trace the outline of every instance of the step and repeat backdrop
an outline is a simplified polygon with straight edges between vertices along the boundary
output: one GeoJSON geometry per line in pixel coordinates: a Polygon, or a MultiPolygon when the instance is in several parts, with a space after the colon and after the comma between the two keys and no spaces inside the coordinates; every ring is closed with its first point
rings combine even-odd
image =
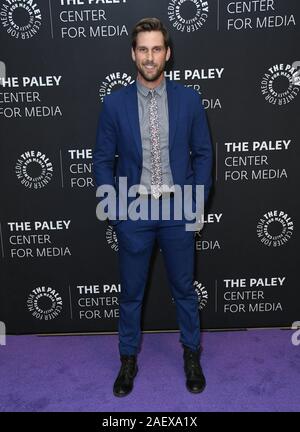
{"type": "MultiPolygon", "coordinates": [[[[92,169],[92,152],[95,144],[97,124],[104,96],[134,82],[136,74],[130,51],[130,31],[138,20],[147,16],[158,16],[169,29],[172,41],[173,56],[166,72],[167,77],[195,90],[201,95],[208,119],[214,150],[214,187],[206,210],[203,230],[195,235],[196,265],[194,287],[197,291],[202,329],[223,329],[269,327],[289,327],[300,318],[300,293],[298,282],[299,237],[297,219],[300,173],[299,164],[300,128],[299,124],[300,88],[296,73],[300,66],[300,2],[296,0],[254,0],[250,1],[198,0],[0,0],[0,56],[1,210],[0,214],[1,262],[0,318],[9,334],[42,333],[116,332],[118,316],[118,296],[122,289],[119,278],[117,237],[112,226],[95,218],[97,201],[92,169]]],[[[152,331],[177,330],[176,313],[161,252],[156,245],[153,253],[143,312],[142,329],[152,331]]]]}

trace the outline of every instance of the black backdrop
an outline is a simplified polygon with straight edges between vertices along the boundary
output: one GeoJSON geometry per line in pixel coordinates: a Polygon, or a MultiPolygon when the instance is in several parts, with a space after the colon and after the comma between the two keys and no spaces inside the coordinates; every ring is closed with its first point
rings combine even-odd
{"type": "MultiPolygon", "coordinates": [[[[104,95],[135,80],[135,71],[130,54],[130,30],[139,19],[146,16],[158,16],[169,27],[173,45],[173,55],[167,76],[195,89],[201,94],[209,121],[215,156],[213,193],[206,214],[204,231],[195,237],[196,259],[195,288],[198,294],[202,328],[215,329],[289,326],[299,318],[300,295],[297,280],[298,233],[296,220],[299,177],[299,87],[293,75],[300,63],[299,38],[300,3],[296,0],[253,1],[203,0],[93,0],[0,0],[1,69],[0,90],[1,152],[1,272],[0,317],[9,333],[111,332],[117,329],[119,281],[116,237],[112,227],[95,219],[96,199],[92,173],[91,158],[95,140],[97,123],[104,95]]],[[[155,248],[146,292],[142,326],[144,330],[177,330],[176,316],[160,251],[155,248]]]]}

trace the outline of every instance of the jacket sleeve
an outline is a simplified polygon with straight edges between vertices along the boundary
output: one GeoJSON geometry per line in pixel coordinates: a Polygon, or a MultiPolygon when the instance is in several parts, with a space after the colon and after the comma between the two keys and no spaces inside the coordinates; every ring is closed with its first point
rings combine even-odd
{"type": "Polygon", "coordinates": [[[194,185],[204,185],[204,197],[206,202],[208,198],[212,183],[212,160],[213,162],[212,145],[207,120],[205,110],[202,104],[201,98],[195,91],[194,96],[194,113],[192,125],[192,130],[190,139],[191,159],[192,167],[194,174],[194,185]]]}
{"type": "MultiPolygon", "coordinates": [[[[112,109],[105,97],[102,108],[98,121],[95,147],[93,153],[93,171],[95,182],[97,187],[105,185],[111,185],[114,189],[114,194],[116,191],[114,173],[115,158],[117,147],[117,140],[116,127],[114,120],[112,109]]],[[[100,205],[104,197],[99,198],[100,205]]]]}

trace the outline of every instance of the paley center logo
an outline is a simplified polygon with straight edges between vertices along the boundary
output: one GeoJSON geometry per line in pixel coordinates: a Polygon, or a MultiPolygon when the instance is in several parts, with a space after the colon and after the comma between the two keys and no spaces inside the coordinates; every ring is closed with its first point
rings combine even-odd
{"type": "Polygon", "coordinates": [[[62,299],[59,293],[51,287],[41,286],[32,290],[27,299],[27,305],[28,309],[36,319],[48,321],[54,319],[59,315],[62,310],[63,304],[62,299]]]}
{"type": "Polygon", "coordinates": [[[167,8],[168,17],[174,28],[179,31],[188,33],[193,32],[200,29],[205,23],[208,17],[209,9],[209,2],[204,0],[170,0],[167,8]]]}
{"type": "Polygon", "coordinates": [[[293,233],[294,228],[294,224],[291,218],[288,214],[281,210],[273,210],[264,214],[260,219],[257,225],[257,233],[258,237],[263,244],[270,247],[277,247],[286,244],[291,237],[293,233]]]}
{"type": "Polygon", "coordinates": [[[18,39],[28,39],[36,35],[41,27],[42,17],[38,2],[31,0],[4,0],[0,10],[0,20],[7,33],[11,36],[18,39]]]}
{"type": "Polygon", "coordinates": [[[299,92],[300,86],[300,82],[299,71],[300,61],[296,61],[291,64],[276,64],[270,67],[266,73],[265,73],[261,82],[261,91],[266,101],[274,105],[280,106],[285,105],[294,100],[299,92]]]}
{"type": "Polygon", "coordinates": [[[17,177],[24,186],[31,189],[39,189],[46,186],[51,180],[53,175],[53,167],[52,163],[47,156],[43,153],[39,151],[31,150],[23,153],[18,159],[15,168],[15,170],[17,177]]]}
{"type": "Polygon", "coordinates": [[[112,93],[112,91],[116,90],[122,87],[125,87],[133,83],[134,83],[135,79],[133,79],[130,75],[125,72],[113,72],[106,76],[104,82],[103,80],[100,86],[99,93],[99,95],[102,102],[103,102],[104,97],[112,93]]]}
{"type": "Polygon", "coordinates": [[[106,228],[106,232],[105,234],[107,243],[111,248],[113,250],[116,252],[118,251],[118,241],[116,232],[111,224],[106,228]]]}
{"type": "Polygon", "coordinates": [[[202,311],[207,304],[208,300],[208,293],[206,288],[202,284],[202,283],[195,280],[194,283],[195,292],[196,292],[198,299],[198,309],[202,311]]]}
{"type": "MultiPolygon", "coordinates": [[[[202,286],[202,283],[196,280],[195,280],[193,284],[194,289],[196,294],[197,294],[198,304],[198,308],[199,310],[203,310],[207,304],[208,300],[208,294],[207,290],[203,284],[202,286]]],[[[175,303],[175,300],[172,296],[172,303],[176,304],[175,303]]]]}

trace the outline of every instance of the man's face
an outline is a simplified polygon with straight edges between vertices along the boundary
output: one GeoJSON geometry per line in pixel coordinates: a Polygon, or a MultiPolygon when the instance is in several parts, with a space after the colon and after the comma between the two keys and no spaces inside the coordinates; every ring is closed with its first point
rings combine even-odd
{"type": "Polygon", "coordinates": [[[170,57],[170,48],[166,49],[164,42],[163,34],[159,31],[146,31],[144,32],[140,32],[137,36],[137,41],[135,50],[132,49],[132,58],[135,63],[138,70],[138,75],[141,81],[146,85],[150,83],[154,84],[162,79],[166,61],[168,61],[170,57]]]}

